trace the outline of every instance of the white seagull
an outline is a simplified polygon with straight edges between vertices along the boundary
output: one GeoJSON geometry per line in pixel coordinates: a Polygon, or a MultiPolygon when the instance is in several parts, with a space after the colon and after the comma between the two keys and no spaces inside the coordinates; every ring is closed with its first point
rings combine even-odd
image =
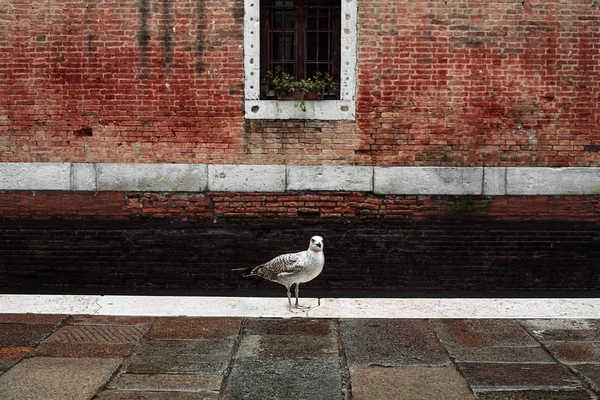
{"type": "Polygon", "coordinates": [[[290,311],[292,309],[290,287],[296,283],[295,292],[296,301],[295,308],[305,308],[298,305],[299,284],[310,281],[319,275],[323,268],[325,260],[323,249],[323,238],[320,236],[313,236],[310,240],[308,250],[295,253],[291,253],[280,255],[270,261],[255,267],[251,267],[236,269],[232,271],[246,271],[251,270],[249,274],[243,276],[259,276],[265,279],[282,284],[286,287],[290,311]]]}

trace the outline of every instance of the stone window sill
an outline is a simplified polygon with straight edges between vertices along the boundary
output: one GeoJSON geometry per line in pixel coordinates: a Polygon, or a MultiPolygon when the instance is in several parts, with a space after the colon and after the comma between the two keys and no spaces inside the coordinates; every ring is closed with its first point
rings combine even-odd
{"type": "Polygon", "coordinates": [[[245,100],[245,115],[247,119],[297,119],[320,120],[355,120],[355,102],[351,100],[333,100],[311,101],[305,101],[306,111],[302,111],[297,101],[257,100],[245,100]]]}

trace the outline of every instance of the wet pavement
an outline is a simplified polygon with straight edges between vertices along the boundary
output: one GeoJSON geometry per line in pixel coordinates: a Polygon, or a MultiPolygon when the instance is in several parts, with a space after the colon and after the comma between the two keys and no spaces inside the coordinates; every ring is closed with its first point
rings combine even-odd
{"type": "Polygon", "coordinates": [[[596,399],[600,394],[600,320],[579,319],[359,319],[168,317],[132,317],[76,315],[0,314],[0,398],[13,400],[32,399],[96,399],[100,400],[165,399],[349,400],[420,399],[442,400],[465,399],[498,400],[502,399],[561,400],[596,399]]]}

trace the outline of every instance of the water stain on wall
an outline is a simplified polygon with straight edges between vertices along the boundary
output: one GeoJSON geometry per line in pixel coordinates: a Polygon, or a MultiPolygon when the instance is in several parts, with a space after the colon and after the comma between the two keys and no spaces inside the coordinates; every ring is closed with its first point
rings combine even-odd
{"type": "Polygon", "coordinates": [[[195,73],[203,73],[206,69],[206,63],[204,62],[203,55],[206,40],[205,39],[204,34],[206,34],[208,26],[206,18],[206,6],[204,0],[196,0],[196,28],[195,51],[196,51],[195,58],[195,73]]]}
{"type": "Polygon", "coordinates": [[[150,27],[149,29],[148,21],[150,17],[150,7],[149,0],[140,0],[139,4],[140,22],[140,28],[138,32],[139,60],[139,69],[140,73],[139,75],[140,79],[146,79],[148,74],[148,68],[147,61],[148,57],[149,45],[151,38],[150,27]]]}
{"type": "Polygon", "coordinates": [[[173,37],[171,15],[171,4],[170,0],[162,0],[161,4],[163,20],[163,32],[161,36],[161,40],[163,49],[165,68],[165,72],[167,79],[169,79],[172,60],[173,54],[172,56],[173,48],[172,50],[173,37]]]}

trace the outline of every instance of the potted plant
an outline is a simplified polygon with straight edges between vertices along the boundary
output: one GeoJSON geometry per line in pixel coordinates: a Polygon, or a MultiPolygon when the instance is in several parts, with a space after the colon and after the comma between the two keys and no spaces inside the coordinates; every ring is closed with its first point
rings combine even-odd
{"type": "Polygon", "coordinates": [[[281,72],[280,68],[277,67],[274,74],[271,70],[267,72],[267,77],[272,84],[278,100],[297,100],[302,111],[306,111],[305,100],[322,100],[325,92],[329,89],[335,89],[336,84],[330,74],[317,71],[313,77],[298,81],[291,75],[285,72],[281,72]]]}

